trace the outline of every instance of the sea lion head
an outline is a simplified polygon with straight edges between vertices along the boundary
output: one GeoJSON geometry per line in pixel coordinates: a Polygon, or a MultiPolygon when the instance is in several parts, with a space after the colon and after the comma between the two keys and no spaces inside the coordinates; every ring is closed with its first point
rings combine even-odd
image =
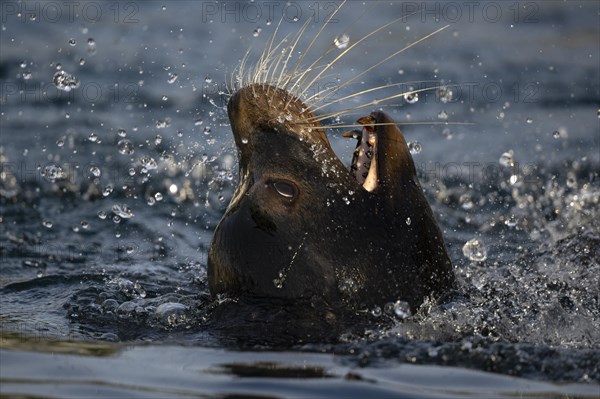
{"type": "Polygon", "coordinates": [[[309,108],[287,91],[265,84],[252,84],[237,91],[229,100],[228,113],[239,156],[239,184],[223,217],[215,231],[208,258],[208,279],[211,293],[325,301],[328,305],[361,308],[404,300],[414,309],[429,295],[438,295],[455,283],[452,268],[439,229],[417,179],[414,164],[404,138],[392,119],[382,112],[374,112],[358,121],[363,128],[351,134],[359,140],[351,170],[347,169],[333,151],[323,129],[309,108]]]}

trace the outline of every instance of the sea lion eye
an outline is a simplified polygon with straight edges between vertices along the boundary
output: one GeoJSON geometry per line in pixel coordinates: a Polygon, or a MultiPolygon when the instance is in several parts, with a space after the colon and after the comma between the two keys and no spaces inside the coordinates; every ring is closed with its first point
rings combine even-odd
{"type": "Polygon", "coordinates": [[[272,186],[277,193],[283,197],[288,199],[292,199],[296,197],[298,193],[298,189],[293,183],[286,181],[276,181],[272,183],[272,186]]]}

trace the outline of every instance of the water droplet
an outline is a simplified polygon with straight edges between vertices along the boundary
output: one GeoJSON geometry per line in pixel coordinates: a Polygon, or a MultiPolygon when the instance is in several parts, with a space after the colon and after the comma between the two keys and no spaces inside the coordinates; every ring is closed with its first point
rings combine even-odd
{"type": "Polygon", "coordinates": [[[56,144],[59,148],[63,147],[65,143],[64,138],[65,137],[63,137],[58,140],[57,140],[56,144]]]}
{"type": "Polygon", "coordinates": [[[509,215],[511,216],[505,220],[505,225],[509,227],[515,227],[517,224],[517,220],[514,214],[513,215],[509,215]]]}
{"type": "Polygon", "coordinates": [[[570,188],[577,188],[577,180],[575,175],[573,172],[569,172],[567,175],[566,185],[570,188]]]}
{"type": "Polygon", "coordinates": [[[41,175],[51,182],[55,182],[55,180],[63,178],[65,176],[64,172],[60,166],[52,164],[49,165],[48,165],[41,171],[41,175]]]}
{"type": "Polygon", "coordinates": [[[106,197],[110,195],[113,191],[113,187],[112,185],[108,185],[103,189],[102,194],[105,198],[106,197]]]}
{"type": "Polygon", "coordinates": [[[358,288],[358,286],[354,280],[350,278],[346,278],[341,280],[340,280],[338,285],[339,289],[347,295],[351,295],[357,292],[358,288]]]}
{"type": "Polygon", "coordinates": [[[178,76],[178,75],[173,73],[169,73],[167,82],[170,84],[172,84],[177,80],[178,76]]]}
{"type": "Polygon", "coordinates": [[[128,139],[123,139],[118,142],[118,150],[121,154],[126,155],[130,155],[134,153],[134,146],[131,141],[127,140],[128,139]]]}
{"type": "Polygon", "coordinates": [[[406,93],[404,96],[405,101],[410,104],[413,104],[419,101],[419,97],[418,93],[410,92],[412,93],[406,93]]]}
{"type": "Polygon", "coordinates": [[[161,201],[163,200],[163,196],[160,192],[156,192],[158,193],[155,193],[154,197],[156,200],[157,201],[161,201]]]}
{"type": "Polygon", "coordinates": [[[405,222],[407,226],[411,225],[411,221],[412,222],[410,217],[407,217],[405,222]]]}
{"type": "Polygon", "coordinates": [[[553,132],[553,138],[556,139],[562,138],[565,139],[568,137],[568,132],[566,128],[564,127],[560,127],[559,129],[553,132]]]}
{"type": "Polygon", "coordinates": [[[107,217],[107,213],[105,211],[101,210],[102,211],[98,211],[97,214],[98,218],[102,219],[100,220],[105,220],[107,217]]]}
{"type": "Polygon", "coordinates": [[[134,289],[141,298],[145,298],[147,294],[144,288],[137,282],[136,282],[133,287],[134,289]]]}
{"type": "Polygon", "coordinates": [[[79,63],[80,67],[81,66],[85,65],[86,62],[84,58],[80,58],[79,63]]]}
{"type": "Polygon", "coordinates": [[[399,300],[394,303],[394,312],[396,316],[402,319],[404,319],[410,316],[411,314],[410,307],[408,303],[409,302],[399,300]]]}
{"type": "Polygon", "coordinates": [[[511,168],[515,167],[515,163],[513,157],[513,152],[514,151],[510,150],[506,152],[505,152],[500,156],[499,160],[499,164],[504,167],[511,168]]]}
{"type": "Polygon", "coordinates": [[[334,43],[337,48],[340,49],[344,49],[348,46],[350,38],[349,37],[347,34],[343,34],[339,36],[338,36],[334,39],[334,43]]]}
{"type": "Polygon", "coordinates": [[[128,219],[134,216],[134,215],[133,211],[124,204],[114,204],[112,208],[112,212],[117,216],[121,218],[128,219]]]}
{"type": "Polygon", "coordinates": [[[526,123],[529,124],[533,123],[533,119],[529,117],[526,119],[526,123]]]}
{"type": "Polygon", "coordinates": [[[464,210],[469,210],[473,208],[474,206],[474,204],[469,194],[462,194],[459,199],[459,202],[464,210]]]}
{"type": "Polygon", "coordinates": [[[75,46],[76,44],[76,40],[74,38],[70,38],[68,42],[70,46],[75,46]]]}
{"type": "Polygon", "coordinates": [[[87,230],[88,228],[89,230],[89,222],[84,220],[83,222],[82,220],[80,224],[82,228],[87,230]]]}
{"type": "Polygon", "coordinates": [[[43,226],[49,229],[53,227],[53,222],[49,220],[44,220],[42,223],[43,226]]]}
{"type": "Polygon", "coordinates": [[[205,78],[205,82],[208,83],[212,83],[212,78],[210,76],[206,76],[205,78]]]}
{"type": "Polygon", "coordinates": [[[90,173],[96,177],[100,177],[101,175],[101,170],[100,168],[96,166],[92,166],[91,168],[90,166],[90,173]]]}
{"type": "Polygon", "coordinates": [[[211,131],[211,127],[209,126],[205,126],[203,130],[204,134],[209,134],[211,131]]]}
{"type": "Polygon", "coordinates": [[[246,144],[248,143],[248,139],[244,137],[241,141],[243,143],[241,144],[246,144]]]}
{"type": "Polygon", "coordinates": [[[262,28],[261,27],[257,27],[256,30],[255,28],[252,34],[254,37],[258,37],[262,31],[262,28]]]}
{"type": "Polygon", "coordinates": [[[453,96],[453,94],[452,90],[447,87],[441,87],[437,89],[436,93],[438,97],[442,103],[447,103],[451,101],[453,96]]]}
{"type": "Polygon", "coordinates": [[[124,137],[122,138],[126,137],[127,133],[125,129],[119,128],[121,129],[118,129],[117,133],[119,137],[124,137]]]}
{"type": "Polygon", "coordinates": [[[380,317],[382,315],[382,311],[381,307],[377,306],[376,306],[371,310],[371,314],[376,317],[380,317]]]}
{"type": "Polygon", "coordinates": [[[157,169],[158,166],[156,161],[151,157],[145,155],[140,158],[140,163],[145,170],[146,168],[146,171],[153,170],[157,169]]]}
{"type": "Polygon", "coordinates": [[[414,141],[416,142],[409,142],[408,145],[409,150],[411,154],[419,154],[422,150],[422,145],[418,142],[414,141]]]}
{"type": "Polygon", "coordinates": [[[23,79],[27,80],[31,79],[32,75],[31,71],[27,71],[22,74],[23,79]]]}
{"type": "Polygon", "coordinates": [[[487,258],[487,251],[483,243],[477,239],[473,239],[466,242],[463,247],[463,255],[472,261],[477,262],[484,262],[487,258]]]}
{"type": "Polygon", "coordinates": [[[96,43],[95,39],[91,38],[88,38],[87,42],[88,46],[92,47],[96,45],[96,43]]]}
{"type": "Polygon", "coordinates": [[[88,137],[89,141],[94,142],[96,142],[98,138],[98,137],[93,131],[88,137]]]}
{"type": "Polygon", "coordinates": [[[451,140],[453,138],[453,134],[451,130],[449,128],[445,128],[442,130],[442,134],[447,140],[451,140]]]}
{"type": "Polygon", "coordinates": [[[437,119],[446,120],[448,119],[448,113],[444,110],[443,110],[439,112],[437,116],[439,118],[437,119]]]}
{"type": "MultiPolygon", "coordinates": [[[[25,61],[21,61],[20,63],[20,67],[23,69],[27,67],[27,62],[25,61]]],[[[599,112],[600,114],[600,109],[599,112]]]]}
{"type": "Polygon", "coordinates": [[[161,144],[162,140],[162,137],[159,135],[157,135],[156,134],[154,142],[156,146],[157,145],[161,144]]]}
{"type": "Polygon", "coordinates": [[[65,70],[60,70],[54,74],[53,78],[53,82],[56,87],[60,90],[67,92],[71,91],[73,89],[78,88],[80,84],[78,79],[64,71],[65,70]]]}
{"type": "Polygon", "coordinates": [[[186,314],[187,308],[186,306],[180,303],[172,302],[168,302],[160,305],[155,309],[155,314],[160,321],[164,324],[170,326],[176,326],[183,323],[187,323],[187,318],[186,314]]]}

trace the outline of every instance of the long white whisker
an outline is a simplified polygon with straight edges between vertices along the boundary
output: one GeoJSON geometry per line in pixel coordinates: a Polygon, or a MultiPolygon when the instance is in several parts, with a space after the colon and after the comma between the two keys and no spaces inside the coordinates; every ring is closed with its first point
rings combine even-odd
{"type": "Polygon", "coordinates": [[[276,86],[280,88],[280,85],[287,67],[287,65],[289,61],[292,56],[296,46],[298,43],[304,32],[308,26],[311,20],[307,18],[307,20],[298,32],[294,41],[288,52],[287,57],[284,63],[277,81],[276,86]]]}
{"type": "Polygon", "coordinates": [[[437,89],[442,87],[446,87],[446,85],[441,85],[432,87],[414,90],[397,94],[380,99],[373,100],[367,103],[357,106],[346,109],[338,112],[334,112],[310,118],[307,118],[307,120],[320,120],[329,118],[335,116],[343,115],[351,111],[362,109],[371,106],[377,105],[381,106],[380,103],[384,103],[387,101],[404,96],[437,89]]]}
{"type": "MultiPolygon", "coordinates": [[[[301,64],[301,63],[306,55],[310,50],[320,35],[328,24],[337,13],[343,6],[347,0],[343,0],[342,2],[334,11],[323,24],[311,42],[308,46],[304,51],[298,60],[294,68],[292,75],[295,74],[301,64]]],[[[283,88],[286,91],[288,86],[292,79],[288,79],[288,80],[283,88]]],[[[293,93],[293,87],[289,90],[293,93]]],[[[314,66],[314,62],[313,64],[310,66],[314,66]]],[[[309,67],[307,70],[311,68],[309,67]]]]}
{"type": "Polygon", "coordinates": [[[329,93],[325,96],[318,102],[323,101],[341,89],[365,74],[396,56],[417,44],[431,37],[448,28],[450,26],[449,24],[415,41],[401,49],[368,68],[341,85],[335,90],[329,93]]]}
{"type": "Polygon", "coordinates": [[[295,96],[298,97],[300,96],[299,90],[300,90],[304,81],[309,74],[309,73],[321,68],[324,68],[328,65],[318,66],[316,65],[322,60],[337,48],[333,45],[332,45],[299,75],[301,76],[296,80],[292,86],[288,91],[295,96]]]}
{"type": "MultiPolygon", "coordinates": [[[[409,85],[421,83],[432,83],[436,81],[417,81],[415,82],[409,82],[393,83],[380,86],[368,89],[358,92],[351,94],[315,108],[310,107],[313,112],[331,105],[360,95],[379,90],[382,90],[391,87],[403,85],[409,85]]],[[[310,103],[312,97],[311,97],[304,101],[310,103]]],[[[316,101],[310,105],[316,104],[321,101],[316,101]]],[[[322,90],[324,91],[332,89],[332,88],[322,90]]],[[[317,93],[318,96],[321,93],[317,93]]]]}
{"type": "Polygon", "coordinates": [[[255,78],[253,83],[268,83],[268,76],[271,71],[271,67],[275,61],[274,54],[280,47],[284,42],[283,40],[286,40],[287,36],[282,40],[271,50],[270,54],[266,54],[263,61],[256,65],[254,74],[255,78]],[[264,75],[264,77],[261,76],[264,75]]]}
{"type": "Polygon", "coordinates": [[[249,48],[242,59],[238,71],[237,78],[240,86],[243,87],[244,85],[244,72],[247,60],[248,60],[251,50],[251,48],[249,48]]]}
{"type": "MultiPolygon", "coordinates": [[[[369,124],[369,126],[381,126],[404,125],[475,125],[475,122],[451,122],[429,121],[425,121],[423,122],[397,122],[379,123],[369,124]]],[[[347,128],[364,127],[364,125],[358,124],[335,124],[331,125],[323,125],[320,127],[325,128],[335,129],[340,128],[347,128]]]]}
{"type": "Polygon", "coordinates": [[[298,95],[300,98],[304,93],[304,92],[316,82],[320,77],[320,76],[346,54],[354,48],[359,44],[371,36],[375,34],[385,28],[401,20],[406,18],[406,15],[396,19],[376,29],[360,39],[354,43],[346,49],[341,53],[333,60],[318,74],[313,79],[298,95]]]}
{"type": "MultiPolygon", "coordinates": [[[[272,56],[272,52],[271,50],[273,46],[273,44],[278,32],[283,20],[283,14],[277,25],[276,29],[275,29],[268,48],[266,62],[268,62],[267,60],[272,56]]],[[[267,87],[267,97],[269,93],[269,87],[267,87]]],[[[267,69],[267,75],[266,75],[268,78],[268,73],[269,71],[267,69]]],[[[280,42],[277,47],[279,47],[279,45],[283,42],[280,42]]],[[[264,65],[261,66],[264,67],[264,65]]]]}
{"type": "MultiPolygon", "coordinates": [[[[282,59],[283,59],[287,51],[287,50],[284,46],[279,52],[279,56],[274,59],[273,60],[269,67],[269,71],[268,71],[271,75],[270,79],[267,73],[267,83],[268,83],[270,87],[274,81],[274,79],[277,69],[278,69],[282,59]]],[[[286,43],[289,35],[286,35],[282,40],[280,44],[286,43]]],[[[268,86],[267,91],[267,96],[269,93],[269,87],[268,86]]]]}

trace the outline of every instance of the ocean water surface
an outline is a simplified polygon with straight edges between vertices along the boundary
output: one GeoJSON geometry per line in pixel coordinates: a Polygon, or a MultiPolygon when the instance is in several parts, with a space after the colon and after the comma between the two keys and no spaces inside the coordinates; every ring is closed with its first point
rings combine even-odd
{"type": "MultiPolygon", "coordinates": [[[[276,304],[256,304],[251,317],[237,309],[235,298],[210,298],[206,277],[206,260],[212,234],[231,197],[237,181],[236,151],[225,111],[233,74],[249,48],[249,63],[256,61],[277,30],[276,42],[285,48],[305,22],[310,23],[296,48],[301,55],[340,2],[253,2],[164,1],[82,2],[5,1],[1,3],[0,60],[0,391],[4,396],[39,397],[326,397],[600,397],[600,49],[599,3],[590,1],[441,2],[349,1],[330,20],[302,61],[305,68],[327,50],[334,57],[366,36],[306,91],[305,97],[344,84],[368,69],[331,98],[323,113],[369,105],[325,124],[350,124],[380,106],[398,122],[411,146],[420,179],[444,235],[460,286],[457,294],[440,304],[430,299],[414,314],[403,313],[388,304],[360,310],[367,323],[336,328],[292,314],[290,323],[277,323],[276,304]],[[384,104],[376,101],[412,89],[426,89],[417,98],[400,96],[384,104]],[[365,93],[340,102],[334,100],[381,85],[392,85],[383,91],[365,93]]],[[[340,137],[346,129],[327,129],[332,148],[349,165],[355,143],[340,137]]]]}

